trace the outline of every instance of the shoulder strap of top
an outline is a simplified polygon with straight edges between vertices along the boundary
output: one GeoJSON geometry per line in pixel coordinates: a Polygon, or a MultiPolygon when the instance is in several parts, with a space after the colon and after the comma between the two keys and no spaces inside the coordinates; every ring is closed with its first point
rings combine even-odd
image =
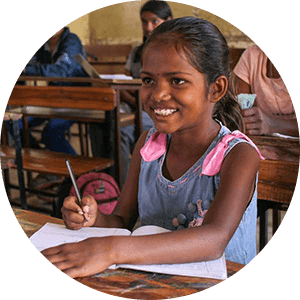
{"type": "Polygon", "coordinates": [[[141,148],[140,153],[144,161],[153,161],[157,159],[163,155],[166,151],[167,143],[167,136],[166,134],[162,134],[152,128],[151,128],[147,136],[145,145],[141,148]]]}
{"type": "Polygon", "coordinates": [[[215,175],[219,172],[227,150],[229,146],[229,142],[237,138],[242,139],[246,141],[255,148],[259,155],[261,159],[264,159],[257,147],[247,136],[240,132],[241,131],[236,130],[229,134],[225,135],[222,139],[208,154],[204,160],[201,173],[200,175],[214,176],[215,175]]]}

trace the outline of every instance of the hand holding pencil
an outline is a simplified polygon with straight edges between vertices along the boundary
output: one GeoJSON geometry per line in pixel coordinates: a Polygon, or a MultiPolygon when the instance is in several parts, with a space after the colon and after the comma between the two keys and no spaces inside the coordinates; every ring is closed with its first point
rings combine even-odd
{"type": "Polygon", "coordinates": [[[68,196],[70,197],[65,198],[64,203],[62,209],[62,216],[65,224],[68,229],[77,230],[83,227],[90,227],[94,225],[96,220],[98,211],[96,202],[92,196],[86,196],[82,198],[82,207],[78,205],[77,198],[73,196],[68,196]]]}
{"type": "Polygon", "coordinates": [[[92,196],[86,196],[82,198],[81,197],[71,166],[68,160],[66,162],[70,175],[77,197],[71,196],[65,198],[63,206],[61,210],[62,212],[62,216],[64,220],[66,227],[70,229],[77,230],[83,227],[93,226],[96,220],[98,211],[97,207],[97,203],[92,196]]]}

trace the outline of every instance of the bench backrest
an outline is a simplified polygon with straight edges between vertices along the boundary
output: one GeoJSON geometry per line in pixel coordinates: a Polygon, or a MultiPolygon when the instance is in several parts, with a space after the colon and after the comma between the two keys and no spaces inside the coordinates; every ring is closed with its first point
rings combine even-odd
{"type": "Polygon", "coordinates": [[[292,198],[297,180],[299,164],[298,162],[286,161],[265,160],[260,163],[258,182],[258,199],[272,201],[289,204],[292,198]]]}
{"type": "Polygon", "coordinates": [[[111,87],[100,87],[64,86],[28,86],[16,85],[13,90],[9,99],[8,104],[10,106],[36,106],[60,108],[87,109],[103,110],[107,111],[112,110],[117,106],[115,94],[116,93],[111,87]]]}

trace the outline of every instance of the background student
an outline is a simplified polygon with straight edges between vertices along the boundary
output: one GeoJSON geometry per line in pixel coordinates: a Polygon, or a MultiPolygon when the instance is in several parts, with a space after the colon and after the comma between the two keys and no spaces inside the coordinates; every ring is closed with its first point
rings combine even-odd
{"type": "MultiPolygon", "coordinates": [[[[85,56],[84,48],[78,36],[70,32],[69,28],[65,27],[57,32],[36,52],[25,68],[22,75],[53,77],[86,77],[87,75],[81,67],[76,61],[73,56],[77,54],[81,54],[85,56]]],[[[29,116],[28,121],[30,128],[40,125],[46,121],[47,122],[42,132],[42,143],[45,144],[46,148],[52,151],[61,152],[72,154],[76,154],[74,149],[65,137],[65,132],[75,122],[71,120],[55,119],[46,119],[30,118],[29,116]]],[[[68,83],[55,82],[57,83],[49,83],[49,85],[67,85],[68,83]]]]}
{"type": "MultiPolygon", "coordinates": [[[[237,94],[245,93],[248,94],[256,94],[256,99],[252,108],[243,110],[242,114],[244,118],[246,129],[246,133],[250,135],[261,135],[277,133],[292,136],[299,136],[298,127],[294,108],[290,96],[284,83],[280,75],[270,60],[257,45],[251,45],[243,53],[239,61],[234,70],[234,85],[237,94]]],[[[297,153],[290,148],[263,146],[259,149],[265,158],[277,160],[281,159],[286,160],[299,161],[299,153],[297,153]]]]}
{"type": "MultiPolygon", "coordinates": [[[[85,52],[82,43],[76,34],[70,32],[69,27],[64,27],[53,35],[35,54],[24,69],[22,75],[53,77],[87,77],[86,73],[76,61],[73,56],[77,54],[81,54],[85,57],[85,52]]],[[[66,132],[76,121],[64,119],[49,119],[28,117],[28,124],[29,128],[33,128],[45,124],[45,126],[42,131],[42,137],[41,142],[45,145],[46,149],[53,151],[76,155],[76,152],[70,143],[66,138],[66,132]]],[[[40,175],[32,181],[32,187],[37,188],[44,188],[56,182],[60,182],[61,179],[53,175],[40,175]]],[[[39,143],[30,133],[30,147],[35,148],[41,148],[39,143]]],[[[57,82],[50,82],[49,85],[74,85],[76,84],[57,82]]],[[[23,124],[20,120],[20,128],[22,133],[23,124]]]]}

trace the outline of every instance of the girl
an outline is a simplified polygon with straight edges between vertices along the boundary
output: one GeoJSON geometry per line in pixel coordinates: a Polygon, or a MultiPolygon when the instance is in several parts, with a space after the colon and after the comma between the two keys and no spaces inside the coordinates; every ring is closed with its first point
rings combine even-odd
{"type": "Polygon", "coordinates": [[[155,127],[141,136],[135,149],[128,175],[119,202],[112,215],[104,215],[97,211],[97,204],[92,197],[84,197],[80,208],[74,197],[66,198],[62,211],[65,224],[70,230],[88,226],[133,228],[139,215],[142,225],[156,225],[164,227],[173,231],[156,235],[133,237],[123,237],[119,236],[88,239],[78,243],[63,245],[45,250],[43,254],[56,266],[71,277],[87,276],[104,270],[114,263],[141,264],[179,263],[217,259],[225,252],[226,259],[246,264],[256,255],[256,177],[259,166],[259,155],[254,144],[237,130],[242,123],[238,104],[228,91],[229,66],[228,61],[228,48],[224,38],[216,27],[209,22],[198,18],[186,17],[165,22],[155,29],[145,44],[142,53],[142,79],[141,98],[145,109],[154,121],[155,127]],[[234,133],[222,124],[226,124],[234,133]]]}
{"type": "Polygon", "coordinates": [[[143,5],[140,10],[140,17],[142,25],[143,37],[143,44],[140,45],[134,48],[130,54],[126,63],[125,68],[126,74],[134,77],[135,78],[139,78],[141,69],[141,54],[143,46],[147,39],[154,29],[164,22],[173,18],[172,12],[170,7],[167,2],[161,1],[150,0],[143,5]]]}

